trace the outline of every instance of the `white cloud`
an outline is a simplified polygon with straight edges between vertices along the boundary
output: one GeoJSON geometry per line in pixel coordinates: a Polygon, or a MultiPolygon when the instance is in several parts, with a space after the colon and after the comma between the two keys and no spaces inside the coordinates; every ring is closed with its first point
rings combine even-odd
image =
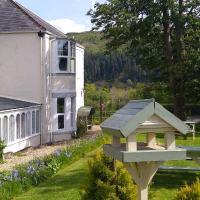
{"type": "Polygon", "coordinates": [[[64,33],[75,32],[80,32],[87,31],[90,29],[85,25],[76,23],[75,21],[65,18],[66,19],[59,19],[48,21],[49,23],[55,27],[60,30],[64,33]]]}

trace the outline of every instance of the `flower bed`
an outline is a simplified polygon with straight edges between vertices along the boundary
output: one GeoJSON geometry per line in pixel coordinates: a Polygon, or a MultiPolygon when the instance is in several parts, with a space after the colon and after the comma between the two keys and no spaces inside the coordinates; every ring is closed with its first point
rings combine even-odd
{"type": "Polygon", "coordinates": [[[26,164],[18,166],[14,170],[0,173],[0,199],[4,200],[10,199],[27,190],[32,186],[35,186],[42,182],[46,180],[51,176],[58,172],[59,169],[63,168],[63,167],[72,163],[85,156],[86,153],[93,150],[98,147],[99,147],[104,143],[104,139],[102,135],[94,135],[93,137],[86,140],[80,140],[82,139],[77,140],[72,144],[65,148],[56,150],[53,154],[40,159],[33,160],[26,164]]]}

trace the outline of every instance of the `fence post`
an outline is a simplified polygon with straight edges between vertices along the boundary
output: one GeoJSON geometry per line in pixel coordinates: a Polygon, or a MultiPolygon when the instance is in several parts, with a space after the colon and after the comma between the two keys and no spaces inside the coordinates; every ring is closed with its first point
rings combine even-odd
{"type": "Polygon", "coordinates": [[[103,119],[103,99],[101,95],[100,97],[100,106],[99,104],[100,108],[99,111],[100,109],[100,123],[102,123],[103,119]]]}

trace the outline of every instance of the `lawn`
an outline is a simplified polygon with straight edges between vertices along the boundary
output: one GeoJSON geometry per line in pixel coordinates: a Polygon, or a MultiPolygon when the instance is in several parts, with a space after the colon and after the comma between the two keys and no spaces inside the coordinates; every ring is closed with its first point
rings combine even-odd
{"type": "MultiPolygon", "coordinates": [[[[72,164],[68,166],[66,166],[61,170],[54,176],[44,183],[39,185],[38,187],[33,188],[27,192],[20,196],[15,199],[19,200],[53,200],[57,199],[62,200],[81,200],[81,194],[87,184],[88,180],[88,168],[87,164],[88,160],[92,158],[96,151],[92,151],[94,152],[89,153],[83,158],[72,164]]],[[[181,172],[163,171],[159,171],[154,178],[150,186],[150,200],[161,200],[159,199],[168,200],[173,200],[174,195],[180,187],[182,185],[187,181],[189,183],[193,182],[200,174],[199,172],[181,172]]],[[[177,137],[177,145],[183,145],[200,146],[200,137],[198,137],[193,142],[192,137],[188,137],[185,141],[183,137],[177,137]]],[[[188,166],[198,167],[198,165],[193,161],[169,161],[165,163],[165,165],[188,166]]],[[[159,140],[162,141],[162,139],[159,140]]]]}
{"type": "Polygon", "coordinates": [[[27,192],[16,198],[16,200],[57,200],[55,199],[64,200],[80,200],[81,198],[81,194],[84,190],[86,183],[87,185],[88,179],[88,161],[95,153],[95,151],[88,153],[85,157],[72,164],[68,166],[66,166],[61,170],[54,176],[44,183],[41,184],[37,187],[32,188],[32,189],[27,192]]]}

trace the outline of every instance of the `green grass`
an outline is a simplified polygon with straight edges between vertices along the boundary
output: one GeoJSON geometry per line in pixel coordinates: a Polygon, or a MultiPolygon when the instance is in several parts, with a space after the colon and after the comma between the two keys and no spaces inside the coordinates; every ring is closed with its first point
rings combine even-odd
{"type": "MultiPolygon", "coordinates": [[[[88,182],[88,167],[87,162],[95,154],[95,150],[93,152],[86,154],[85,157],[70,165],[66,166],[62,169],[54,176],[47,181],[32,189],[20,196],[15,199],[18,200],[53,200],[57,199],[62,200],[81,200],[81,193],[84,192],[84,189],[88,182]]],[[[151,183],[149,192],[150,200],[173,200],[174,197],[179,188],[186,182],[191,183],[198,177],[200,177],[200,172],[180,172],[164,171],[160,171],[156,173],[156,174],[151,183]]],[[[185,141],[183,137],[177,137],[177,144],[179,145],[196,146],[200,146],[200,137],[197,135],[196,140],[192,141],[192,137],[188,137],[185,141]]],[[[164,163],[165,165],[174,166],[185,166],[200,167],[193,161],[169,161],[164,163]]],[[[140,140],[144,140],[144,136],[140,136],[140,140]]],[[[163,142],[163,138],[159,138],[159,142],[163,142]]]]}
{"type": "Polygon", "coordinates": [[[86,158],[83,158],[72,164],[68,166],[66,166],[61,170],[54,176],[44,183],[40,184],[38,187],[35,187],[30,190],[22,195],[16,198],[16,200],[53,200],[57,199],[62,200],[80,200],[81,198],[81,193],[83,192],[86,185],[88,181],[88,160],[95,154],[95,150],[84,157],[86,158]]]}

